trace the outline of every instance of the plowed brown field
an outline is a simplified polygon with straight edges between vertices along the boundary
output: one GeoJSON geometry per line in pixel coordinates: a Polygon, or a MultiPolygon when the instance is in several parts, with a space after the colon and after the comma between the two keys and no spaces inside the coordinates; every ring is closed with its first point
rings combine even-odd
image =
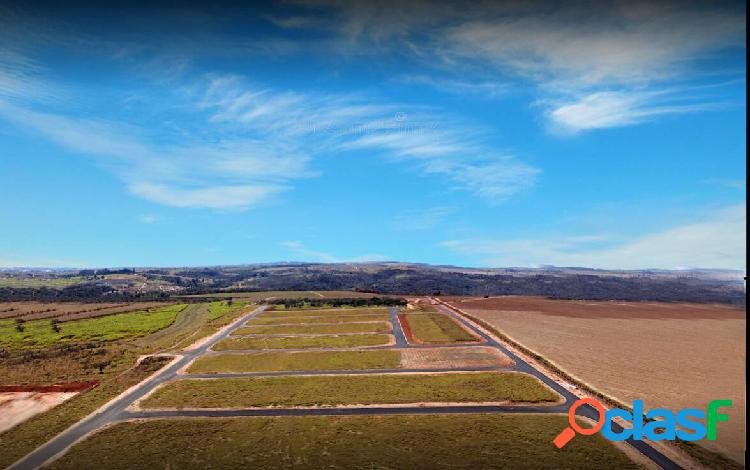
{"type": "Polygon", "coordinates": [[[735,406],[729,411],[729,421],[719,424],[717,441],[701,440],[700,444],[729,456],[741,463],[744,455],[745,407],[746,311],[741,309],[720,305],[704,305],[683,303],[564,301],[530,297],[506,297],[482,298],[454,297],[443,299],[488,323],[515,340],[552,361],[564,370],[603,392],[628,404],[637,399],[644,399],[647,408],[704,408],[713,399],[732,399],[735,406]]]}

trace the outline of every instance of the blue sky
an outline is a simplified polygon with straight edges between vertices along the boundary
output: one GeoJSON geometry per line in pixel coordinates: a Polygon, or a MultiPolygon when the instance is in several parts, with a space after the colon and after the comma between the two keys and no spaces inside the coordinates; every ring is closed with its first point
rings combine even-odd
{"type": "Polygon", "coordinates": [[[514,2],[464,4],[409,2],[346,2],[315,0],[248,7],[238,3],[99,6],[82,3],[0,2],[0,266],[165,266],[232,264],[291,260],[323,262],[393,260],[469,266],[581,266],[624,269],[693,267],[745,269],[746,121],[745,6],[741,3],[550,2],[527,6],[514,2]]]}

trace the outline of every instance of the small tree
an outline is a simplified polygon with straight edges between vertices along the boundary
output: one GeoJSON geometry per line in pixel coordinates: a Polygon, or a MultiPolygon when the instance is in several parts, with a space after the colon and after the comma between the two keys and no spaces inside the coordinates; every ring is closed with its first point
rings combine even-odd
{"type": "Polygon", "coordinates": [[[59,325],[59,321],[56,319],[52,319],[50,322],[51,329],[56,333],[58,333],[62,330],[61,329],[59,325]]]}
{"type": "Polygon", "coordinates": [[[22,318],[17,318],[15,321],[15,327],[18,332],[23,332],[25,328],[25,320],[21,319],[22,318]]]}

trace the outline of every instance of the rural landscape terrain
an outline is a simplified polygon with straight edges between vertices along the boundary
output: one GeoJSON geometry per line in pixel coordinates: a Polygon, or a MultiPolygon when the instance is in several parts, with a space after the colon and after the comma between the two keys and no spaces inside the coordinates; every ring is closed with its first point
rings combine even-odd
{"type": "MultiPolygon", "coordinates": [[[[351,278],[357,275],[382,275],[383,265],[354,264],[345,266],[286,266],[247,268],[164,269],[157,284],[151,284],[157,270],[138,269],[83,272],[6,271],[3,276],[7,298],[0,304],[0,466],[14,469],[49,468],[114,468],[426,468],[438,461],[455,468],[740,468],[744,460],[744,417],[745,309],[738,296],[743,284],[728,273],[656,273],[646,280],[642,299],[600,300],[601,289],[575,300],[535,295],[450,295],[456,275],[503,290],[508,276],[518,276],[530,290],[555,278],[561,283],[580,283],[579,290],[591,289],[591,279],[615,277],[644,279],[645,273],[547,272],[513,274],[430,267],[388,267],[401,272],[400,286],[381,293],[365,282],[349,290],[254,290],[242,285],[252,278],[276,285],[351,278]],[[719,425],[719,439],[696,444],[635,441],[614,444],[598,436],[578,438],[560,451],[550,443],[567,424],[566,410],[580,397],[596,397],[608,406],[620,406],[642,398],[652,407],[703,407],[717,396],[733,400],[729,421],[719,425]],[[711,302],[654,301],[648,282],[700,285],[691,295],[715,295],[711,302]],[[407,284],[419,281],[416,271],[432,278],[426,293],[407,284]],[[38,291],[58,300],[19,300],[38,291]]],[[[577,411],[582,426],[598,415],[587,405],[577,411]]]]}
{"type": "Polygon", "coordinates": [[[747,2],[736,0],[353,0],[183,1],[0,0],[0,470],[738,470],[746,467],[747,415],[747,2]]]}

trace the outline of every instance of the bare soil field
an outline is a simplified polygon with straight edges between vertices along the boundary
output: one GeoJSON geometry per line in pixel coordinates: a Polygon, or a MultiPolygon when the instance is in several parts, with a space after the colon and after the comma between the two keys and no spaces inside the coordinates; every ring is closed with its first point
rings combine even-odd
{"type": "Polygon", "coordinates": [[[744,456],[745,428],[745,411],[746,311],[728,306],[684,303],[564,301],[530,297],[504,297],[482,298],[455,297],[443,299],[493,326],[501,332],[548,359],[567,372],[602,392],[627,404],[636,399],[644,399],[647,409],[661,407],[670,409],[703,408],[713,399],[731,399],[734,406],[728,411],[729,421],[718,424],[718,439],[714,441],[703,440],[698,443],[742,463],[744,456]]]}
{"type": "Polygon", "coordinates": [[[501,367],[510,367],[514,365],[513,361],[498,350],[490,347],[457,347],[455,348],[427,348],[401,349],[401,367],[409,369],[414,368],[443,368],[501,367]]]}
{"type": "Polygon", "coordinates": [[[0,433],[5,431],[25,421],[33,416],[48,410],[58,405],[68,399],[76,395],[79,392],[0,392],[0,433]]]}
{"type": "Polygon", "coordinates": [[[61,322],[94,317],[139,310],[145,310],[169,304],[155,302],[121,303],[81,303],[69,302],[51,303],[29,302],[5,302],[0,304],[0,319],[13,318],[21,318],[26,321],[50,318],[55,318],[61,322]]]}

